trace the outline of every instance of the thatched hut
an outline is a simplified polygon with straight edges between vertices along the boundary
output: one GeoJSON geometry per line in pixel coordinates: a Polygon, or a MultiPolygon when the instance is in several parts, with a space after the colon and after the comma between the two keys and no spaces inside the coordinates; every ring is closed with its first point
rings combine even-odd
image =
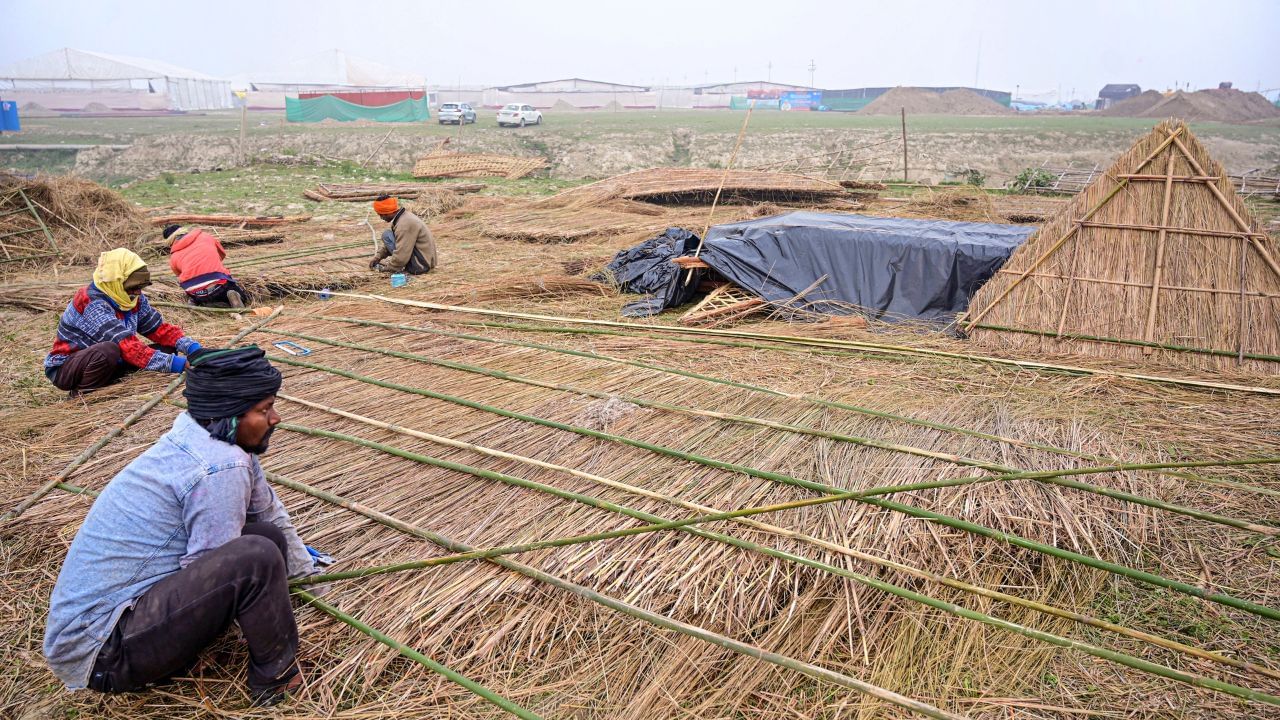
{"type": "Polygon", "coordinates": [[[1170,120],[1159,124],[1013,254],[1008,263],[973,299],[963,326],[976,340],[1025,352],[1067,352],[1201,368],[1277,373],[1280,367],[1280,251],[1275,240],[1262,233],[1224,171],[1182,121],[1170,120]]]}

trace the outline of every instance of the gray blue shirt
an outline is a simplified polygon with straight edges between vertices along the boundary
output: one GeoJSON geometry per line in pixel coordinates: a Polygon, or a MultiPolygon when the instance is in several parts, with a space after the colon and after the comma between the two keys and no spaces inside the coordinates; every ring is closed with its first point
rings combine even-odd
{"type": "Polygon", "coordinates": [[[282,530],[289,544],[287,567],[292,578],[311,573],[313,564],[284,507],[266,481],[257,456],[214,438],[185,412],[177,417],[171,430],[112,479],[93,504],[70,547],[52,595],[43,652],[55,674],[71,689],[85,688],[97,655],[124,611],[153,584],[189,565],[204,553],[240,536],[245,522],[270,522],[282,530]]]}

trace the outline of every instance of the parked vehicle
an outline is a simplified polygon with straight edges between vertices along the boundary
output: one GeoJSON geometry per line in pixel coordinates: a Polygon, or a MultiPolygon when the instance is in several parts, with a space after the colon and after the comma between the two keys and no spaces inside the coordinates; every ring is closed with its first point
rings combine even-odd
{"type": "Polygon", "coordinates": [[[440,124],[458,124],[475,123],[477,119],[477,115],[474,109],[467,103],[448,102],[441,105],[438,112],[438,119],[440,124]]]}
{"type": "Polygon", "coordinates": [[[497,121],[499,126],[516,126],[523,127],[528,124],[538,125],[542,124],[542,113],[529,104],[506,104],[497,114],[497,121]]]}

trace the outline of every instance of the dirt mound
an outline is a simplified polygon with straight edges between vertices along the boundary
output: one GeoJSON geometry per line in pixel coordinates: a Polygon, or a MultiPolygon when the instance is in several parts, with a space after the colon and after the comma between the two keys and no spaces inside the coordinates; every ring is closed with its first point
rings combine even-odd
{"type": "Polygon", "coordinates": [[[104,104],[96,102],[92,102],[85,105],[82,109],[83,112],[110,112],[111,108],[104,104]]]}
{"type": "Polygon", "coordinates": [[[559,112],[566,111],[575,111],[579,109],[562,99],[557,99],[551,108],[551,110],[559,112]]]}
{"type": "Polygon", "coordinates": [[[602,107],[602,110],[609,111],[620,111],[624,109],[621,104],[615,100],[611,101],[602,107]]]}
{"type": "Polygon", "coordinates": [[[1014,113],[1011,109],[975,92],[964,89],[958,89],[941,92],[920,88],[898,87],[885,92],[858,112],[869,115],[890,115],[897,114],[903,109],[912,114],[965,115],[1004,115],[1014,113]]]}
{"type": "Polygon", "coordinates": [[[35,102],[27,102],[20,107],[20,112],[23,117],[55,117],[59,114],[35,102]]]}
{"type": "Polygon", "coordinates": [[[1122,100],[1099,112],[1101,116],[1137,117],[1165,100],[1165,96],[1160,92],[1153,90],[1148,90],[1136,96],[1122,100]]]}
{"type": "MultiPolygon", "coordinates": [[[[0,173],[0,197],[6,196],[11,189],[21,188],[34,205],[53,235],[59,252],[56,260],[61,263],[95,263],[100,252],[117,247],[127,247],[140,252],[143,248],[143,241],[152,231],[142,213],[119,194],[99,184],[73,176],[43,176],[30,180],[0,173]]],[[[39,227],[27,212],[12,212],[26,207],[16,193],[0,206],[0,213],[10,213],[0,217],[0,234],[39,227]]],[[[22,233],[23,246],[41,249],[48,245],[42,232],[22,233]]],[[[46,262],[56,258],[42,258],[37,262],[46,262]]]]}
{"type": "Polygon", "coordinates": [[[1228,123],[1241,123],[1280,117],[1280,110],[1260,94],[1228,89],[1209,89],[1189,93],[1180,91],[1166,97],[1152,90],[1120,103],[1104,111],[1105,115],[1157,118],[1175,117],[1191,121],[1212,121],[1228,123]]]}

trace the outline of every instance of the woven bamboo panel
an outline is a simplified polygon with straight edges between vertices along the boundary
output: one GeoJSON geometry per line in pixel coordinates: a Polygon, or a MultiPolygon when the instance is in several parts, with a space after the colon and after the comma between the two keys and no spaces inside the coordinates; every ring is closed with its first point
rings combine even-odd
{"type": "Polygon", "coordinates": [[[419,159],[413,169],[413,177],[504,177],[510,179],[519,178],[547,166],[545,159],[487,154],[450,153],[428,155],[419,159]]]}

